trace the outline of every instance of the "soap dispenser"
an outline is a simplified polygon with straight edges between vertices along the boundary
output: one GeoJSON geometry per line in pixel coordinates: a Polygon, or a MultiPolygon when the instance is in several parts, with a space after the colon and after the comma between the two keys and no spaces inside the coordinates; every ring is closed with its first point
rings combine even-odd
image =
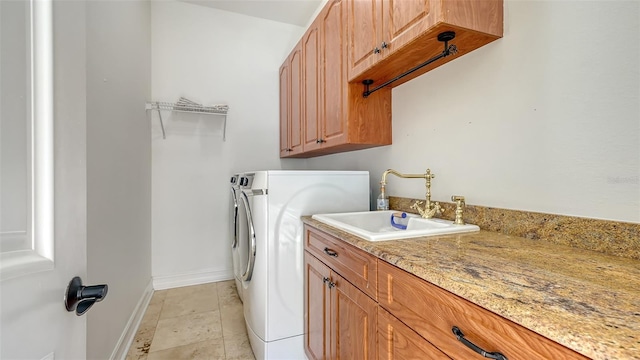
{"type": "Polygon", "coordinates": [[[381,181],[380,184],[380,194],[377,199],[377,209],[378,211],[389,210],[389,199],[386,194],[385,189],[385,183],[381,181]]]}

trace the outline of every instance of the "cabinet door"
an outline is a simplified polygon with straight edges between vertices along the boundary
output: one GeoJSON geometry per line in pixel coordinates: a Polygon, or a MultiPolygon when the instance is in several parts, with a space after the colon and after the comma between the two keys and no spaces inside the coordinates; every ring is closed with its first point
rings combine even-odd
{"type": "Polygon", "coordinates": [[[378,360],[430,359],[451,359],[430,343],[382,308],[378,307],[378,360]]]}
{"type": "Polygon", "coordinates": [[[303,70],[304,80],[303,84],[304,88],[304,108],[303,151],[310,151],[320,147],[319,139],[321,139],[321,117],[320,96],[322,89],[320,86],[320,76],[321,72],[320,57],[321,53],[320,44],[320,32],[319,21],[315,21],[303,36],[302,45],[304,65],[303,70]]]}
{"type": "Polygon", "coordinates": [[[383,21],[382,4],[382,0],[348,0],[348,18],[347,22],[348,26],[348,77],[352,78],[370,67],[381,58],[382,50],[381,45],[383,21]]]}
{"type": "Polygon", "coordinates": [[[280,90],[280,130],[280,157],[284,157],[288,156],[290,151],[289,148],[289,111],[290,113],[289,105],[290,101],[289,88],[289,59],[286,59],[279,70],[280,90]]]}
{"type": "Polygon", "coordinates": [[[290,55],[290,103],[289,132],[289,143],[290,155],[294,155],[302,152],[302,117],[303,111],[302,66],[302,50],[301,43],[299,43],[290,55]]]}
{"type": "Polygon", "coordinates": [[[333,284],[331,299],[332,322],[331,331],[331,358],[343,360],[359,359],[364,360],[377,358],[376,336],[377,314],[377,303],[339,275],[332,272],[331,276],[333,284]]]}
{"type": "Polygon", "coordinates": [[[308,358],[312,360],[328,359],[330,351],[330,331],[329,327],[330,323],[329,319],[330,311],[330,299],[329,295],[330,289],[326,284],[331,275],[328,267],[307,252],[304,253],[305,282],[305,292],[304,296],[305,314],[304,332],[305,352],[308,358]]]}
{"type": "Polygon", "coordinates": [[[432,0],[382,0],[383,28],[383,41],[388,44],[388,48],[383,51],[381,55],[385,56],[400,48],[406,44],[413,40],[433,26],[435,22],[435,15],[430,7],[432,0]]]}
{"type": "Polygon", "coordinates": [[[334,0],[326,6],[321,14],[321,26],[322,48],[321,63],[324,67],[321,73],[322,104],[323,124],[323,132],[321,138],[324,146],[332,146],[347,143],[347,119],[346,115],[347,99],[347,80],[343,52],[346,45],[344,26],[346,19],[345,0],[334,0]]]}

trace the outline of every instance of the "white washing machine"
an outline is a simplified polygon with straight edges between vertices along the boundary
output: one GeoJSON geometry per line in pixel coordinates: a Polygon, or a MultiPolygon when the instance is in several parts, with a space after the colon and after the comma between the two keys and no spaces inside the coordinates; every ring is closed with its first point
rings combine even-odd
{"type": "Polygon", "coordinates": [[[238,201],[240,201],[239,196],[241,176],[240,174],[234,174],[230,179],[231,187],[230,226],[230,231],[231,239],[230,239],[233,267],[233,271],[238,295],[241,301],[243,301],[242,287],[241,283],[242,273],[240,266],[238,234],[240,225],[238,217],[238,201]]]}
{"type": "Polygon", "coordinates": [[[369,173],[360,171],[259,171],[242,174],[238,205],[238,220],[247,226],[239,226],[238,240],[241,251],[239,258],[243,270],[242,289],[244,300],[244,314],[251,345],[257,360],[267,359],[271,360],[278,359],[294,360],[305,359],[304,349],[303,258],[303,225],[299,217],[319,213],[369,211],[369,173]]]}

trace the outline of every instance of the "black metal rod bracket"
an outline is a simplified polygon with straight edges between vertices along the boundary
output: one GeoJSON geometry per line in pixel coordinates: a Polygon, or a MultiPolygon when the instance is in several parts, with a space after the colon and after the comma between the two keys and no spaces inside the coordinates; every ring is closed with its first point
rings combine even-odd
{"type": "Polygon", "coordinates": [[[373,93],[406,76],[438,60],[457,53],[457,49],[456,45],[450,45],[447,43],[455,38],[455,32],[451,31],[447,31],[440,33],[437,37],[438,41],[445,43],[443,52],[408,71],[389,80],[371,89],[369,88],[375,81],[371,79],[364,79],[362,82],[365,87],[362,97],[366,98],[373,93]]]}

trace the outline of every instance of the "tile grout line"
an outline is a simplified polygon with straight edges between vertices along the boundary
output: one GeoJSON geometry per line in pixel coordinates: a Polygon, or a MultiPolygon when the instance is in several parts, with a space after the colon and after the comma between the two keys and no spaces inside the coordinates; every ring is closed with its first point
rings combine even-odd
{"type": "MultiPolygon", "coordinates": [[[[147,352],[147,357],[150,352],[150,350],[153,344],[153,340],[154,340],[157,333],[158,324],[160,320],[165,303],[166,297],[166,293],[161,302],[160,309],[156,320],[155,321],[154,330],[153,335],[149,344],[149,349],[147,352]]],[[[148,310],[148,305],[147,308],[148,310]]]]}
{"type": "Polygon", "coordinates": [[[220,324],[222,339],[224,341],[222,341],[225,359],[227,358],[226,341],[224,334],[224,324],[222,320],[222,311],[220,297],[220,282],[217,282],[215,288],[216,288],[217,304],[220,320],[220,324]]]}

